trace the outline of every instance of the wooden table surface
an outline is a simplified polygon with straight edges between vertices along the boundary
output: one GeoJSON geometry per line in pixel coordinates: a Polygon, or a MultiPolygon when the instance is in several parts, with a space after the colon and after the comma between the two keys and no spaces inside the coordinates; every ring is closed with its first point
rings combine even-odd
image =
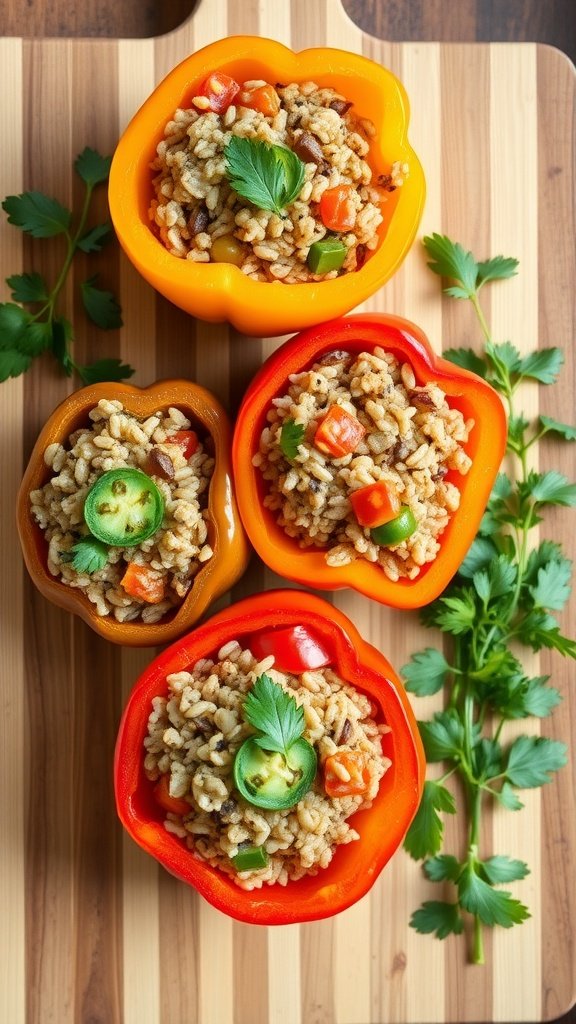
{"type": "MultiPolygon", "coordinates": [[[[0,535],[7,565],[0,586],[4,646],[0,682],[5,717],[0,754],[3,871],[0,880],[0,1020],[30,1024],[189,1024],[427,1024],[433,1022],[551,1020],[566,1012],[573,1001],[576,966],[574,883],[576,860],[574,761],[543,794],[535,794],[519,817],[494,815],[488,825],[495,847],[528,859],[533,872],[521,890],[534,915],[522,928],[496,934],[487,942],[487,968],[466,966],[462,943],[417,936],[406,926],[412,908],[433,894],[415,866],[399,853],[368,899],[333,922],[267,931],[232,924],[163,872],[122,834],[113,807],[109,769],[118,719],[127,691],[151,654],[114,649],[41,599],[23,573],[12,521],[13,498],[24,462],[43,419],[71,387],[46,362],[21,379],[2,385],[1,440],[4,475],[0,535]]],[[[421,233],[445,230],[483,256],[501,251],[521,258],[521,272],[514,283],[494,291],[488,308],[496,334],[523,349],[554,344],[566,349],[567,363],[560,388],[525,392],[526,408],[573,422],[575,309],[573,71],[559,53],[535,46],[461,46],[464,40],[505,38],[553,41],[576,53],[574,6],[568,2],[491,4],[475,0],[450,5],[341,0],[364,33],[341,16],[340,0],[245,1],[201,0],[190,23],[157,41],[49,41],[43,35],[145,36],[173,29],[193,4],[181,0],[160,5],[91,0],[81,5],[1,0],[0,36],[36,36],[38,40],[0,39],[0,119],[10,143],[0,163],[0,195],[35,187],[68,198],[72,192],[71,159],[86,143],[110,152],[121,128],[158,79],[191,49],[228,32],[271,34],[297,49],[324,42],[362,52],[398,72],[412,97],[412,142],[424,161],[430,191],[421,233]],[[422,38],[455,39],[454,45],[419,44],[422,38]],[[383,43],[365,35],[366,30],[396,43],[383,43]]],[[[234,411],[249,378],[277,341],[247,342],[225,329],[195,323],[151,292],[116,251],[99,268],[120,294],[126,327],[105,337],[107,355],[121,355],[138,367],[137,384],[170,375],[192,376],[210,388],[234,411]]],[[[474,322],[463,304],[445,303],[416,247],[399,274],[365,308],[394,311],[420,322],[438,347],[466,344],[474,337],[474,322]]],[[[333,599],[398,666],[429,637],[412,616],[399,616],[342,592],[333,599]]],[[[24,246],[16,231],[0,224],[0,278],[30,267],[53,274],[59,256],[52,245],[24,246]]],[[[542,732],[569,742],[574,735],[573,667],[545,654],[533,660],[535,671],[550,672],[566,699],[542,732]]],[[[575,534],[569,511],[549,518],[546,531],[576,555],[575,534]]],[[[258,563],[232,592],[233,600],[278,582],[258,563]]],[[[575,458],[569,447],[545,446],[540,460],[575,478],[575,458]]],[[[102,337],[89,329],[76,343],[80,355],[94,355],[102,337]]],[[[564,620],[575,620],[573,599],[564,620]]]]}

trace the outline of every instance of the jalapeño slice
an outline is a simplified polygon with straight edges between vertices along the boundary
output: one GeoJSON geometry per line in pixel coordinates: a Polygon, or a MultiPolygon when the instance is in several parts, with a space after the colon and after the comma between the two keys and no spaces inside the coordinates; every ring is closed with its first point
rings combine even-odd
{"type": "Polygon", "coordinates": [[[149,538],[161,525],[164,511],[164,498],[152,479],[140,470],[129,468],[107,471],[96,481],[87,494],[84,509],[85,522],[94,536],[108,545],[122,547],[132,547],[149,538]]]}
{"type": "Polygon", "coordinates": [[[271,752],[263,749],[256,743],[254,738],[248,738],[237,751],[234,763],[234,779],[236,787],[242,796],[253,805],[267,809],[286,809],[296,805],[310,788],[316,774],[317,760],[314,748],[303,738],[297,739],[290,747],[286,756],[278,751],[271,752]]]}

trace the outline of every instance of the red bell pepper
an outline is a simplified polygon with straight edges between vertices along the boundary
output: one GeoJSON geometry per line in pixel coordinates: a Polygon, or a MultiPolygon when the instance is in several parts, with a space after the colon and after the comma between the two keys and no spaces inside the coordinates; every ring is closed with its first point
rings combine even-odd
{"type": "Polygon", "coordinates": [[[371,528],[381,525],[395,518],[400,511],[401,503],[397,493],[386,482],[381,480],[354,491],[350,495],[350,500],[356,519],[360,525],[371,528]]]}
{"type": "Polygon", "coordinates": [[[335,458],[339,458],[354,452],[359,442],[367,431],[355,416],[349,413],[339,405],[333,404],[319,424],[314,437],[314,446],[325,453],[335,458]]]}
{"type": "Polygon", "coordinates": [[[324,789],[329,796],[338,798],[353,795],[361,795],[367,792],[370,781],[370,776],[366,764],[365,756],[362,751],[354,751],[342,750],[328,757],[324,764],[324,789]]]}
{"type": "Polygon", "coordinates": [[[281,671],[298,674],[304,671],[317,669],[329,665],[331,660],[330,656],[310,629],[302,625],[297,625],[292,627],[278,628],[256,633],[249,641],[249,649],[259,661],[270,655],[274,655],[275,660],[274,667],[281,671]]]}
{"type": "Polygon", "coordinates": [[[322,919],[346,909],[366,893],[401,842],[419,804],[424,781],[425,759],[414,716],[400,681],[383,655],[360,637],[350,620],[334,607],[314,595],[294,590],[283,590],[255,595],[225,609],[160,654],[137,680],[126,705],[117,737],[114,772],[116,801],[119,817],[132,838],[175,876],[196,888],[211,904],[238,920],[266,925],[294,923],[322,919]],[[329,867],[285,886],[275,885],[252,891],[242,890],[223,872],[194,857],[183,841],[163,828],[163,812],[144,772],[144,740],[153,697],[167,694],[167,675],[190,668],[198,659],[212,655],[233,638],[248,645],[260,631],[267,636],[274,630],[292,630],[303,623],[327,654],[339,675],[364,693],[375,707],[375,718],[391,728],[382,738],[383,753],[393,761],[370,808],[351,820],[361,839],[338,849],[329,867]]]}
{"type": "Polygon", "coordinates": [[[246,392],[237,417],[233,441],[233,459],[236,493],[243,522],[254,548],[265,563],[276,572],[308,588],[333,590],[349,587],[381,603],[399,608],[418,608],[431,602],[443,591],[461,563],[474,539],[505,450],[507,433],[506,416],[500,396],[480,377],[437,356],[421,329],[407,320],[387,315],[365,314],[332,320],[300,333],[277,348],[261,367],[246,392]],[[460,410],[465,420],[475,420],[465,450],[473,462],[466,476],[451,472],[446,479],[460,489],[460,503],[440,538],[440,549],[434,560],[426,564],[415,579],[388,580],[380,565],[358,558],[345,566],[328,566],[323,548],[302,548],[278,523],[275,512],[264,504],[268,486],[259,468],[251,463],[259,449],[260,439],[272,401],[288,392],[290,375],[304,372],[330,352],[345,351],[356,357],[363,351],[371,352],[380,346],[411,366],[419,386],[435,381],[444,392],[450,407],[460,410]]]}
{"type": "MultiPolygon", "coordinates": [[[[209,109],[217,113],[223,113],[230,106],[234,99],[240,88],[239,83],[229,76],[218,71],[215,71],[205,80],[200,90],[200,97],[207,99],[209,109]]],[[[202,110],[204,105],[198,102],[198,97],[195,97],[193,101],[202,110]]]]}
{"type": "Polygon", "coordinates": [[[169,436],[168,443],[178,445],[181,449],[184,456],[187,460],[194,454],[198,447],[198,437],[195,431],[189,430],[180,430],[169,436]]]}

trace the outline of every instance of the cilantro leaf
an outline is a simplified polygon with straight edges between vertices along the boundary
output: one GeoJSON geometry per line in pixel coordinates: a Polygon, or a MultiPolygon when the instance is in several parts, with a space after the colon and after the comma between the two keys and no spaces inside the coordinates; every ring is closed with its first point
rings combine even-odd
{"type": "Polygon", "coordinates": [[[437,693],[445,683],[447,674],[452,669],[441,652],[434,648],[429,647],[422,651],[412,656],[410,662],[402,667],[401,673],[406,681],[406,690],[420,696],[431,695],[437,693]]]}
{"type": "Polygon", "coordinates": [[[434,232],[431,236],[424,236],[423,243],[431,260],[428,264],[431,270],[442,277],[454,279],[462,285],[462,293],[454,296],[458,298],[470,298],[475,294],[478,274],[478,265],[471,252],[467,252],[459,243],[452,242],[448,237],[434,232]]]}
{"type": "Polygon", "coordinates": [[[110,223],[104,223],[95,226],[80,239],[77,244],[79,249],[86,253],[97,252],[101,250],[106,241],[110,238],[112,230],[110,223]]]}
{"type": "Polygon", "coordinates": [[[404,840],[404,847],[413,859],[419,859],[437,854],[442,844],[444,826],[439,812],[454,814],[456,810],[454,798],[448,789],[443,784],[428,779],[424,785],[422,798],[417,812],[404,840]]]}
{"type": "Polygon", "coordinates": [[[74,163],[74,168],[83,181],[91,188],[100,183],[104,182],[108,179],[112,157],[108,156],[103,157],[95,150],[86,146],[76,159],[74,163]]]}
{"type": "Polygon", "coordinates": [[[98,275],[95,275],[81,284],[82,301],[87,314],[95,324],[105,330],[119,328],[123,324],[120,313],[120,307],[112,293],[99,289],[94,285],[98,275]]]}
{"type": "Polygon", "coordinates": [[[497,344],[490,342],[486,342],[486,354],[489,361],[497,371],[504,371],[505,375],[509,375],[517,372],[521,364],[521,356],[519,350],[509,342],[505,342],[497,344]]]}
{"type": "Polygon", "coordinates": [[[249,692],[243,705],[244,715],[247,721],[259,731],[260,735],[254,737],[255,742],[266,751],[278,751],[285,756],[294,742],[301,737],[305,727],[303,707],[297,705],[295,698],[287,693],[266,674],[262,674],[257,679],[249,692]]]}
{"type": "Polygon", "coordinates": [[[543,429],[543,433],[552,432],[556,433],[563,437],[566,440],[571,441],[576,440],[576,427],[562,423],[548,416],[541,415],[539,418],[539,423],[543,429]]]}
{"type": "Polygon", "coordinates": [[[485,379],[487,374],[487,369],[486,362],[471,349],[462,348],[454,349],[449,348],[442,353],[443,357],[453,364],[470,371],[485,379]]]}
{"type": "Polygon", "coordinates": [[[70,550],[75,554],[72,563],[72,567],[78,574],[91,574],[101,570],[106,564],[108,560],[108,547],[101,541],[91,536],[81,538],[70,550]]]}
{"type": "Polygon", "coordinates": [[[31,272],[11,276],[5,280],[12,291],[12,297],[15,302],[20,303],[32,303],[44,301],[48,298],[46,285],[44,279],[39,273],[31,272]]]}
{"type": "Polygon", "coordinates": [[[510,784],[505,780],[500,790],[492,790],[494,795],[502,806],[509,810],[515,811],[522,809],[524,805],[520,800],[510,784]]]}
{"type": "Polygon", "coordinates": [[[561,655],[576,658],[576,641],[562,635],[557,622],[554,617],[539,609],[534,609],[520,621],[516,628],[515,633],[523,643],[530,647],[535,651],[539,651],[544,647],[557,650],[561,655]]]}
{"type": "Polygon", "coordinates": [[[552,504],[568,506],[576,506],[576,484],[570,484],[564,475],[554,470],[541,474],[530,472],[527,482],[527,489],[534,501],[540,504],[552,504]]]}
{"type": "Polygon", "coordinates": [[[22,352],[19,348],[3,345],[0,351],[0,383],[12,377],[17,377],[24,373],[30,366],[33,359],[29,356],[22,352]]]}
{"type": "Polygon", "coordinates": [[[449,759],[460,760],[464,739],[464,732],[461,719],[455,710],[447,710],[440,712],[436,712],[432,720],[418,723],[428,762],[442,761],[449,759]]]}
{"type": "Polygon", "coordinates": [[[508,928],[527,919],[530,915],[526,907],[519,901],[513,898],[510,893],[494,889],[476,873],[474,865],[468,864],[464,869],[459,879],[458,886],[460,904],[466,910],[478,916],[482,922],[490,926],[497,925],[508,928]]]}
{"type": "Polygon", "coordinates": [[[71,212],[56,200],[37,191],[31,191],[8,197],[2,202],[2,207],[8,215],[8,222],[37,238],[47,238],[66,233],[70,226],[71,212]]]}
{"type": "Polygon", "coordinates": [[[82,380],[86,384],[91,384],[100,382],[119,381],[126,379],[132,376],[135,372],[134,368],[127,364],[123,364],[119,358],[105,358],[84,366],[78,365],[76,368],[82,380]]]}
{"type": "Polygon", "coordinates": [[[570,560],[557,557],[538,569],[537,584],[527,587],[535,605],[545,609],[561,610],[567,602],[571,592],[571,586],[572,564],[570,560]]]}
{"type": "Polygon", "coordinates": [[[475,599],[472,591],[466,588],[460,588],[454,595],[440,598],[434,612],[434,622],[443,630],[453,635],[458,636],[471,631],[477,618],[477,609],[475,599]]]}
{"type": "Polygon", "coordinates": [[[74,365],[69,353],[69,344],[73,337],[73,331],[72,324],[64,317],[56,317],[52,323],[52,347],[55,356],[61,364],[65,372],[69,376],[73,375],[74,365]]]}
{"type": "Polygon", "coordinates": [[[456,882],[462,869],[462,865],[455,856],[449,855],[439,855],[425,861],[423,865],[426,876],[432,881],[438,882],[447,880],[456,882]]]}
{"type": "Polygon", "coordinates": [[[530,873],[528,867],[524,862],[501,855],[496,855],[481,863],[481,873],[485,880],[491,884],[504,883],[522,879],[530,873]]]}
{"type": "Polygon", "coordinates": [[[26,328],[31,318],[30,313],[13,303],[2,303],[0,306],[0,349],[4,350],[12,347],[16,347],[26,328]]]}
{"type": "Polygon", "coordinates": [[[22,338],[21,343],[22,350],[27,354],[33,357],[37,356],[50,347],[52,343],[52,324],[48,321],[35,321],[29,323],[22,338]]]}
{"type": "Polygon", "coordinates": [[[497,256],[488,260],[477,263],[477,289],[483,284],[489,281],[507,279],[516,275],[519,262],[516,258],[497,256]]]}
{"type": "Polygon", "coordinates": [[[488,538],[481,536],[477,536],[473,542],[464,560],[459,569],[460,575],[466,578],[472,578],[477,571],[486,567],[492,560],[497,553],[497,549],[494,543],[488,538]]]}
{"type": "Polygon", "coordinates": [[[561,702],[562,697],[559,691],[555,688],[546,685],[549,676],[539,676],[527,680],[524,696],[524,706],[526,714],[541,718],[547,717],[552,711],[561,702]]]}
{"type": "Polygon", "coordinates": [[[434,933],[438,939],[443,939],[452,934],[461,934],[464,927],[458,904],[441,901],[425,901],[419,909],[412,914],[409,925],[421,934],[429,934],[434,933]]]}
{"type": "Polygon", "coordinates": [[[297,197],[303,185],[305,174],[305,166],[295,153],[285,147],[271,144],[263,141],[232,136],[224,149],[226,171],[231,187],[241,196],[261,209],[271,210],[282,216],[286,207],[297,197]]]}
{"type": "Polygon", "coordinates": [[[505,772],[507,780],[513,785],[519,788],[535,788],[543,785],[551,781],[551,773],[556,772],[567,763],[567,751],[566,744],[545,737],[519,736],[509,749],[505,772]]]}
{"type": "Polygon", "coordinates": [[[298,454],[298,446],[302,443],[305,432],[305,428],[303,424],[296,424],[293,419],[288,419],[283,422],[280,434],[280,448],[287,459],[292,460],[296,458],[298,454]]]}
{"type": "Polygon", "coordinates": [[[564,362],[564,356],[561,348],[554,347],[538,350],[522,359],[518,368],[519,376],[537,380],[544,384],[552,384],[556,381],[564,362]]]}

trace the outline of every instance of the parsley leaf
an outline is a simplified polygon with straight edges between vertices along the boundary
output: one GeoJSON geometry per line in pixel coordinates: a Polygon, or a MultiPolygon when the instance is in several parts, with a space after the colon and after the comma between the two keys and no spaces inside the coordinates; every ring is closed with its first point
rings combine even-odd
{"type": "Polygon", "coordinates": [[[561,348],[554,347],[538,350],[523,358],[520,363],[518,369],[520,376],[537,380],[545,384],[553,384],[557,378],[564,362],[564,357],[561,348]]]}
{"type": "Polygon", "coordinates": [[[296,424],[293,419],[288,419],[283,422],[280,434],[280,446],[283,453],[287,459],[292,460],[296,458],[298,454],[298,446],[302,443],[305,432],[305,427],[301,424],[296,424]]]}
{"type": "Polygon", "coordinates": [[[503,883],[517,880],[521,880],[530,873],[527,865],[523,862],[519,860],[500,855],[496,855],[481,863],[481,875],[491,884],[503,883]]]}
{"type": "Polygon", "coordinates": [[[224,149],[226,171],[231,187],[241,196],[261,209],[275,211],[280,217],[284,214],[285,208],[297,198],[304,182],[305,166],[295,153],[285,147],[275,145],[262,141],[232,136],[224,149]]]}
{"type": "Polygon", "coordinates": [[[427,856],[434,856],[441,849],[444,827],[439,812],[454,814],[456,810],[454,798],[448,789],[440,783],[432,780],[427,780],[424,785],[422,798],[417,812],[404,840],[404,847],[413,859],[420,859],[427,856]]]}
{"type": "Polygon", "coordinates": [[[78,242],[78,248],[85,253],[97,252],[101,250],[106,241],[110,238],[112,230],[110,223],[105,223],[97,225],[84,235],[78,242]]]}
{"type": "Polygon", "coordinates": [[[567,763],[566,744],[545,737],[519,736],[509,749],[505,772],[507,780],[513,785],[519,788],[532,788],[541,786],[551,781],[551,773],[556,772],[567,763]]]}
{"type": "Polygon", "coordinates": [[[12,276],[6,279],[6,282],[12,291],[12,297],[15,303],[34,303],[44,301],[48,298],[46,285],[42,276],[38,273],[32,272],[12,276]]]}
{"type": "Polygon", "coordinates": [[[428,761],[432,762],[450,759],[460,759],[464,740],[464,730],[459,717],[452,709],[436,713],[431,721],[419,723],[420,733],[425,749],[428,761]]]}
{"type": "Polygon", "coordinates": [[[91,536],[81,538],[70,550],[75,554],[71,564],[74,570],[80,574],[91,574],[100,570],[105,566],[108,560],[108,547],[101,541],[91,536]]]}
{"type": "Polygon", "coordinates": [[[68,232],[71,219],[71,212],[60,204],[57,200],[36,191],[29,191],[16,196],[9,196],[2,202],[2,207],[8,215],[8,222],[37,238],[47,238],[68,232]]]}
{"type": "Polygon", "coordinates": [[[484,283],[501,279],[506,279],[516,275],[519,261],[514,258],[497,256],[488,260],[477,263],[478,270],[477,275],[477,288],[484,283]]]}
{"type": "Polygon", "coordinates": [[[548,416],[541,415],[539,418],[539,422],[542,428],[542,434],[549,432],[557,433],[565,439],[571,441],[576,439],[576,427],[562,423],[548,416]]]}
{"type": "Polygon", "coordinates": [[[478,916],[481,921],[489,926],[498,925],[507,928],[523,921],[530,917],[528,910],[521,902],[513,898],[510,893],[493,889],[491,885],[485,881],[477,874],[475,865],[469,864],[465,868],[460,877],[458,884],[459,901],[463,908],[473,914],[478,916]]]}
{"type": "Polygon", "coordinates": [[[447,673],[451,671],[450,666],[440,651],[429,647],[423,651],[413,655],[410,662],[402,667],[401,673],[406,681],[406,690],[421,696],[436,694],[445,683],[447,673]]]}
{"type": "Polygon", "coordinates": [[[455,298],[472,298],[485,282],[508,278],[516,274],[518,263],[517,259],[498,256],[485,261],[477,262],[471,252],[465,250],[459,243],[451,241],[448,237],[434,233],[423,239],[423,243],[432,260],[428,265],[434,272],[444,277],[453,279],[460,283],[461,287],[452,287],[445,289],[446,293],[455,298]]]}
{"type": "Polygon", "coordinates": [[[245,719],[260,732],[253,740],[266,751],[278,751],[286,757],[290,748],[297,739],[301,737],[305,727],[303,706],[298,706],[294,697],[287,693],[266,674],[262,674],[257,679],[248,694],[243,706],[245,719]]]}
{"type": "Polygon", "coordinates": [[[94,286],[98,276],[95,275],[81,284],[82,301],[87,314],[95,324],[105,330],[118,328],[122,326],[121,312],[119,306],[111,292],[102,290],[94,286]]]}
{"type": "Polygon", "coordinates": [[[500,790],[493,790],[494,794],[501,805],[507,809],[514,811],[522,809],[524,805],[520,800],[510,784],[505,781],[500,790]]]}
{"type": "Polygon", "coordinates": [[[576,505],[576,484],[569,484],[565,476],[553,469],[543,474],[533,472],[529,474],[526,489],[521,492],[531,494],[532,499],[540,504],[550,504],[570,506],[576,505]]]}
{"type": "Polygon", "coordinates": [[[99,183],[103,183],[108,179],[112,157],[110,156],[101,156],[96,150],[86,146],[76,159],[74,163],[74,168],[78,174],[89,188],[92,188],[99,183]]]}
{"type": "Polygon", "coordinates": [[[564,558],[554,558],[538,569],[537,583],[527,588],[535,605],[546,609],[561,610],[569,598],[571,591],[572,562],[564,558]]]}
{"type": "Polygon", "coordinates": [[[462,866],[456,857],[451,855],[439,855],[425,861],[423,865],[426,876],[432,881],[438,882],[447,880],[456,882],[462,869],[462,866]]]}
{"type": "Polygon", "coordinates": [[[132,376],[135,372],[134,368],[127,364],[123,364],[120,359],[113,358],[99,360],[89,365],[82,366],[78,365],[76,368],[84,384],[91,384],[100,382],[119,381],[126,379],[132,376]]]}
{"type": "Polygon", "coordinates": [[[458,904],[441,901],[425,901],[419,909],[413,913],[409,925],[422,934],[429,934],[434,933],[438,939],[443,939],[452,934],[462,934],[464,925],[458,904]]]}
{"type": "Polygon", "coordinates": [[[475,373],[483,378],[487,377],[487,369],[486,362],[471,349],[460,348],[458,349],[448,349],[443,352],[443,358],[456,365],[475,373]]]}

